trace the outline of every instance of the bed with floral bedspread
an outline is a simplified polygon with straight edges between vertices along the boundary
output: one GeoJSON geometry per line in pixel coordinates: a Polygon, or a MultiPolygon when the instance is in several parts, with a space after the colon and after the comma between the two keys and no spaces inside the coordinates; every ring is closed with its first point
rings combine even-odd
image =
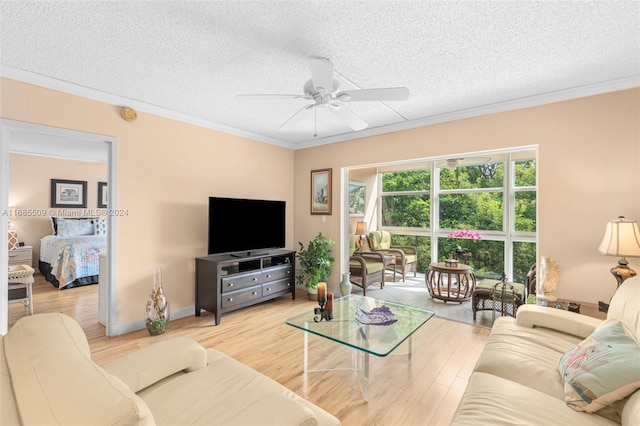
{"type": "Polygon", "coordinates": [[[97,283],[99,274],[99,255],[106,252],[106,235],[91,235],[71,237],[62,237],[50,235],[41,239],[41,253],[39,265],[40,272],[55,286],[62,289],[97,283]]]}

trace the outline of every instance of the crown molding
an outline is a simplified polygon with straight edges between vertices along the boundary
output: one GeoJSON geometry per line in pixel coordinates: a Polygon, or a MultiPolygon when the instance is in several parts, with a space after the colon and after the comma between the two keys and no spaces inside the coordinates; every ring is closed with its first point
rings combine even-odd
{"type": "Polygon", "coordinates": [[[2,65],[0,69],[0,76],[25,83],[110,104],[120,106],[128,106],[138,111],[143,112],[210,129],[257,141],[275,145],[290,149],[295,149],[292,144],[265,136],[228,126],[150,104],[89,88],[10,66],[2,65]]]}
{"type": "Polygon", "coordinates": [[[478,106],[431,116],[376,128],[368,128],[361,131],[348,134],[322,138],[312,141],[296,144],[296,149],[302,149],[322,145],[395,132],[481,116],[553,103],[612,92],[640,87],[640,74],[612,80],[539,94],[506,101],[478,106]]]}
{"type": "Polygon", "coordinates": [[[294,150],[341,142],[453,121],[558,102],[616,91],[624,90],[640,86],[640,74],[636,75],[529,96],[491,104],[483,105],[389,125],[365,129],[361,131],[342,134],[294,144],[199,118],[124,97],[106,93],[14,67],[3,65],[0,68],[0,76],[30,84],[110,104],[131,107],[139,111],[227,133],[249,139],[294,150]]]}

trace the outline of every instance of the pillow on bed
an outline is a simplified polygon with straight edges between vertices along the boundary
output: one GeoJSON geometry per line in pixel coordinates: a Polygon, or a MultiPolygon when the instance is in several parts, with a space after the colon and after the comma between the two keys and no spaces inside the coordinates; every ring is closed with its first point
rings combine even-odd
{"type": "Polygon", "coordinates": [[[71,237],[87,235],[94,235],[94,228],[93,219],[71,219],[57,218],[56,222],[57,226],[57,231],[56,235],[63,237],[71,237]]]}
{"type": "MultiPolygon", "coordinates": [[[[59,235],[58,228],[58,222],[61,221],[63,222],[68,221],[85,221],[89,220],[92,221],[98,218],[88,217],[74,217],[70,218],[58,217],[53,216],[55,217],[51,217],[51,221],[52,225],[53,235],[59,235]]],[[[94,231],[90,234],[76,234],[79,235],[91,235],[94,231]]],[[[63,227],[68,228],[67,224],[63,224],[63,227]]],[[[75,235],[60,235],[61,236],[77,236],[75,235]]],[[[84,224],[80,226],[87,226],[84,224]]],[[[67,233],[66,229],[64,233],[67,233]]],[[[72,227],[75,225],[71,225],[72,227]]]]}
{"type": "Polygon", "coordinates": [[[106,219],[102,218],[98,218],[94,220],[94,235],[106,235],[107,231],[107,224],[106,219]]]}

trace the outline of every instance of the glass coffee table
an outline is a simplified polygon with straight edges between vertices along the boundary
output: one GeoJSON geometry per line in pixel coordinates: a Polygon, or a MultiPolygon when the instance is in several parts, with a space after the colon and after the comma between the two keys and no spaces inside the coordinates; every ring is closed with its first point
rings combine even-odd
{"type": "Polygon", "coordinates": [[[334,301],[333,320],[327,321],[315,322],[313,308],[287,319],[284,323],[304,331],[304,372],[327,370],[308,370],[309,344],[308,337],[311,333],[354,349],[353,368],[356,371],[364,401],[368,400],[369,382],[369,355],[384,357],[390,354],[403,342],[408,341],[408,356],[411,357],[412,335],[435,314],[432,311],[420,308],[373,298],[356,295],[349,295],[334,301]],[[393,315],[394,323],[386,325],[376,325],[362,323],[356,319],[356,312],[359,308],[363,311],[367,312],[383,306],[387,307],[393,315]]]}

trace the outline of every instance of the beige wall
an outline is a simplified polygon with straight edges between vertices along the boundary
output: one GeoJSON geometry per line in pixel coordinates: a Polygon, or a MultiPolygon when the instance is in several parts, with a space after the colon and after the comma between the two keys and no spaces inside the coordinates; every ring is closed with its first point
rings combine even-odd
{"type": "Polygon", "coordinates": [[[353,234],[356,230],[357,222],[362,221],[366,222],[368,231],[372,231],[378,228],[376,226],[377,219],[376,198],[372,197],[372,195],[377,193],[377,168],[367,167],[369,168],[363,168],[351,170],[349,174],[350,178],[349,180],[365,184],[366,190],[365,209],[364,216],[349,216],[349,233],[353,234]]]}
{"type": "MultiPolygon", "coordinates": [[[[87,182],[87,209],[56,209],[62,216],[65,210],[71,212],[75,210],[86,212],[91,211],[95,212],[97,208],[98,182],[107,182],[107,164],[19,154],[10,154],[9,206],[21,209],[35,209],[36,215],[30,216],[27,212],[17,217],[11,227],[18,232],[19,240],[34,247],[33,264],[37,268],[39,256],[40,240],[43,236],[52,234],[51,216],[50,189],[51,179],[79,180],[87,182]]],[[[65,214],[69,216],[74,214],[65,214]]]]}
{"type": "MultiPolygon", "coordinates": [[[[562,270],[558,296],[583,301],[609,300],[616,283],[608,271],[618,260],[596,252],[607,220],[621,215],[640,220],[640,88],[425,127],[307,149],[294,151],[140,112],[137,121],[130,123],[120,118],[119,107],[2,78],[2,118],[113,136],[119,140],[119,207],[128,210],[129,215],[119,218],[119,274],[118,323],[123,324],[141,320],[143,306],[151,285],[151,269],[156,266],[163,267],[165,286],[173,311],[193,306],[195,257],[206,255],[206,203],[209,195],[287,200],[287,247],[297,248],[297,241],[307,242],[320,231],[337,242],[341,241],[340,202],[340,168],[394,161],[539,144],[539,254],[556,258],[562,270]],[[309,215],[310,170],[333,167],[333,216],[309,215]]],[[[340,264],[330,278],[330,285],[338,286],[340,264]]],[[[630,265],[640,272],[640,259],[630,259],[630,265]]],[[[334,256],[341,258],[340,243],[334,247],[334,256]]]]}
{"type": "MultiPolygon", "coordinates": [[[[616,258],[600,255],[596,250],[602,238],[606,221],[621,215],[640,221],[640,89],[628,90],[468,119],[301,150],[295,151],[295,238],[307,242],[319,230],[336,241],[340,240],[341,222],[338,209],[323,222],[321,217],[308,215],[309,170],[333,167],[334,206],[339,201],[341,168],[386,162],[533,145],[539,145],[538,173],[539,179],[538,254],[554,258],[559,263],[561,280],[557,291],[559,297],[588,302],[608,300],[615,290],[615,281],[608,271],[618,262],[616,258]]],[[[336,265],[329,284],[337,287],[340,265],[336,265]]],[[[629,259],[631,267],[640,273],[640,258],[629,259]]],[[[340,246],[336,245],[334,255],[340,259],[340,246]]]]}
{"type": "Polygon", "coordinates": [[[135,122],[124,121],[120,116],[120,107],[26,84],[7,79],[1,79],[1,113],[4,118],[111,136],[118,139],[118,208],[128,210],[128,216],[119,217],[118,302],[118,325],[141,321],[145,302],[152,285],[152,267],[163,267],[163,283],[173,311],[192,307],[194,303],[195,258],[206,255],[207,239],[207,203],[210,195],[283,200],[287,202],[287,247],[293,248],[293,151],[286,149],[140,112],[135,122]]]}

